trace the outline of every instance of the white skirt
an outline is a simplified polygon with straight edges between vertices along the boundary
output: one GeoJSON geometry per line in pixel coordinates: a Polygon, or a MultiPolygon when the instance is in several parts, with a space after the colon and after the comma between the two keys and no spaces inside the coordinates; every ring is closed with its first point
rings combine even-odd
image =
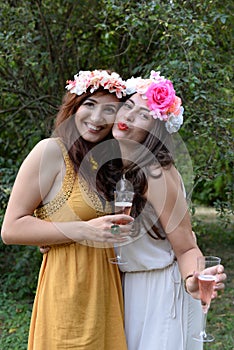
{"type": "Polygon", "coordinates": [[[143,272],[137,272],[125,273],[123,283],[125,306],[125,328],[128,346],[128,350],[203,350],[203,344],[192,339],[193,334],[201,331],[201,320],[202,314],[200,301],[194,299],[185,292],[179,271],[176,263],[169,267],[162,269],[143,272]]]}

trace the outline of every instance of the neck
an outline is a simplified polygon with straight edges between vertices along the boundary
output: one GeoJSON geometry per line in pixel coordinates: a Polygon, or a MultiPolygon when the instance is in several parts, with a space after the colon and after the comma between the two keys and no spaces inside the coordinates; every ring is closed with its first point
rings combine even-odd
{"type": "Polygon", "coordinates": [[[140,146],[137,142],[129,140],[119,140],[118,139],[121,152],[122,161],[124,166],[125,166],[130,162],[134,162],[137,158],[138,150],[140,149],[139,145],[140,146]]]}

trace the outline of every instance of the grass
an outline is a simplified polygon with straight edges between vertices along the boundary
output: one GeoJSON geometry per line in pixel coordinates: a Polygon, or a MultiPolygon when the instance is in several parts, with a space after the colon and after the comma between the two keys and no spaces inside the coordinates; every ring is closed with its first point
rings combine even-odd
{"type": "MultiPolygon", "coordinates": [[[[10,247],[2,246],[0,260],[1,283],[0,298],[0,349],[5,350],[27,350],[27,338],[34,292],[36,287],[36,280],[41,257],[36,248],[30,247],[10,247]]],[[[198,243],[204,254],[220,256],[226,272],[228,276],[225,291],[219,294],[218,298],[212,301],[208,315],[207,326],[207,330],[215,336],[215,342],[204,345],[204,350],[234,350],[234,334],[233,330],[234,318],[234,270],[233,266],[234,256],[234,240],[233,225],[226,228],[216,219],[214,211],[208,211],[201,208],[194,217],[193,225],[198,237],[198,243]]]]}

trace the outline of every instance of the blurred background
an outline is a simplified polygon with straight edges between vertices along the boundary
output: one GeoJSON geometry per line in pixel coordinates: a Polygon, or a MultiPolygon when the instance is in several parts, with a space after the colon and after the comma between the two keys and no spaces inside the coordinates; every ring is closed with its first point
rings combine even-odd
{"type": "MultiPolygon", "coordinates": [[[[0,17],[0,45],[1,49],[0,64],[0,219],[1,223],[12,186],[19,167],[26,155],[41,138],[50,136],[51,126],[65,91],[66,80],[71,79],[79,70],[111,69],[122,75],[124,79],[134,76],[148,77],[151,70],[160,71],[162,75],[173,81],[177,94],[183,101],[185,120],[180,135],[188,150],[193,165],[193,189],[190,207],[194,228],[203,251],[221,256],[229,273],[229,277],[224,295],[215,302],[210,314],[217,339],[211,349],[232,350],[234,344],[232,332],[234,302],[233,279],[233,250],[234,244],[233,221],[233,53],[233,18],[234,6],[229,0],[175,1],[92,0],[88,1],[43,0],[21,1],[5,1],[1,4],[0,17]],[[219,301],[221,310],[217,310],[219,301]]],[[[41,257],[36,247],[4,246],[0,240],[0,270],[1,276],[0,307],[0,344],[2,349],[20,350],[26,349],[28,325],[41,257]]]]}

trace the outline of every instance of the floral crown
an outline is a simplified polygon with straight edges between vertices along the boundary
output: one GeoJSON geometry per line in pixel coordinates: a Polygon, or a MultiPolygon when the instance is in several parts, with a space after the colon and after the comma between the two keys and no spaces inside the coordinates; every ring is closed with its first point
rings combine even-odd
{"type": "Polygon", "coordinates": [[[110,93],[116,93],[117,98],[121,98],[126,95],[126,84],[117,73],[113,72],[110,74],[105,70],[96,70],[92,71],[80,71],[78,74],[74,75],[74,80],[68,80],[65,88],[71,92],[69,93],[74,93],[78,95],[81,95],[86,92],[89,87],[91,93],[92,93],[101,87],[105,89],[109,90],[110,93]]]}
{"type": "Polygon", "coordinates": [[[184,109],[181,105],[182,103],[180,98],[176,96],[175,90],[171,81],[166,79],[162,76],[160,76],[160,72],[156,72],[152,70],[151,74],[149,79],[143,79],[140,77],[135,78],[133,77],[126,81],[126,95],[137,93],[141,94],[143,99],[148,99],[147,103],[150,110],[150,114],[152,115],[154,119],[159,119],[166,122],[165,124],[166,128],[169,133],[173,133],[179,130],[181,125],[183,124],[183,115],[184,109]]]}

